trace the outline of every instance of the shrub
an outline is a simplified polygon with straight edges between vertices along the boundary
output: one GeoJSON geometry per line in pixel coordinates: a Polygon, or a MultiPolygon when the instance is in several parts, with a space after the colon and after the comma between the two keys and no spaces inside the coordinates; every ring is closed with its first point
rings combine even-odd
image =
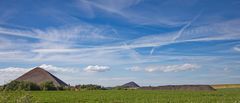
{"type": "Polygon", "coordinates": [[[75,88],[79,90],[105,90],[105,88],[99,85],[89,84],[85,85],[76,85],[75,88]]]}
{"type": "Polygon", "coordinates": [[[31,82],[25,81],[13,81],[9,83],[5,85],[4,85],[3,89],[7,91],[11,91],[22,90],[28,91],[33,90],[40,90],[40,87],[36,84],[31,82]]]}
{"type": "Polygon", "coordinates": [[[0,91],[3,91],[3,86],[0,86],[0,91]]]}
{"type": "Polygon", "coordinates": [[[17,86],[21,83],[18,81],[13,81],[9,83],[5,85],[4,84],[4,88],[3,86],[4,90],[9,91],[10,90],[14,91],[18,90],[18,87],[20,86],[17,86]]]}
{"type": "Polygon", "coordinates": [[[50,81],[44,82],[39,85],[36,84],[32,82],[26,81],[13,81],[1,87],[0,88],[0,92],[1,90],[10,91],[16,91],[20,90],[27,91],[42,90],[46,91],[49,90],[66,90],[67,88],[68,87],[60,86],[56,87],[53,83],[54,82],[50,81]]]}
{"type": "Polygon", "coordinates": [[[56,88],[52,81],[47,81],[40,84],[40,86],[41,90],[45,90],[43,91],[50,90],[57,90],[57,86],[56,88]]]}
{"type": "Polygon", "coordinates": [[[22,81],[19,83],[22,85],[19,86],[19,90],[24,90],[28,91],[32,90],[30,91],[35,90],[40,90],[40,87],[36,84],[31,82],[27,82],[26,80],[26,82],[22,81]]]}
{"type": "Polygon", "coordinates": [[[127,88],[121,86],[117,86],[110,89],[114,90],[127,90],[127,88]]]}
{"type": "Polygon", "coordinates": [[[75,88],[75,86],[68,86],[63,88],[65,89],[63,90],[74,91],[78,90],[79,89],[75,88]]]}

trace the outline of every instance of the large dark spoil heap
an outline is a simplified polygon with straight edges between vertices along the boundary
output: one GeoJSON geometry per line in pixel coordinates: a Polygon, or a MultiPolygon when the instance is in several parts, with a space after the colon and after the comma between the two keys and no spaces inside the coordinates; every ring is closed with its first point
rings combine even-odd
{"type": "Polygon", "coordinates": [[[67,84],[52,74],[45,70],[39,67],[37,67],[24,74],[15,80],[18,81],[27,81],[32,82],[38,84],[40,84],[47,81],[52,81],[55,86],[67,86],[67,84]]]}

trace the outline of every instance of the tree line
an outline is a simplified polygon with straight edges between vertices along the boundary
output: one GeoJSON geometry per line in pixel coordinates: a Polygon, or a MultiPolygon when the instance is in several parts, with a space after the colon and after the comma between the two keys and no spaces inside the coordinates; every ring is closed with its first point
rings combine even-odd
{"type": "Polygon", "coordinates": [[[53,82],[52,81],[48,81],[40,83],[39,85],[35,83],[27,81],[13,81],[11,82],[6,84],[0,87],[0,90],[3,91],[23,91],[21,90],[26,91],[45,91],[62,90],[72,90],[76,91],[81,90],[105,90],[107,89],[103,87],[103,86],[91,84],[84,85],[68,86],[55,86],[53,82]]]}

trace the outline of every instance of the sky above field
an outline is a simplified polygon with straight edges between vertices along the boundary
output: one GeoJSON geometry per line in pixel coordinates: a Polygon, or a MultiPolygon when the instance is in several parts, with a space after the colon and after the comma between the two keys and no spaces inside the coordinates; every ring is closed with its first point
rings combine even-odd
{"type": "Polygon", "coordinates": [[[79,84],[99,84],[105,86],[111,86],[120,85],[127,82],[134,81],[140,85],[157,85],[180,84],[211,84],[240,83],[240,6],[240,0],[43,0],[0,0],[0,84],[4,84],[16,78],[31,69],[37,66],[43,67],[67,83],[72,85],[79,84]]]}

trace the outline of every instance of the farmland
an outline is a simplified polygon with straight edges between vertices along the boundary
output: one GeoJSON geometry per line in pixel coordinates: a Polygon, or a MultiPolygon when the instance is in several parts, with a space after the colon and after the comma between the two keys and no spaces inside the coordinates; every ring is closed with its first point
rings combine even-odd
{"type": "Polygon", "coordinates": [[[217,85],[212,85],[213,88],[218,89],[231,88],[240,88],[240,84],[219,84],[217,85]]]}
{"type": "Polygon", "coordinates": [[[220,89],[216,91],[180,91],[146,90],[99,90],[71,91],[33,91],[25,92],[27,91],[9,92],[0,92],[0,102],[3,103],[16,103],[14,102],[21,103],[240,103],[240,89],[220,89]]]}

